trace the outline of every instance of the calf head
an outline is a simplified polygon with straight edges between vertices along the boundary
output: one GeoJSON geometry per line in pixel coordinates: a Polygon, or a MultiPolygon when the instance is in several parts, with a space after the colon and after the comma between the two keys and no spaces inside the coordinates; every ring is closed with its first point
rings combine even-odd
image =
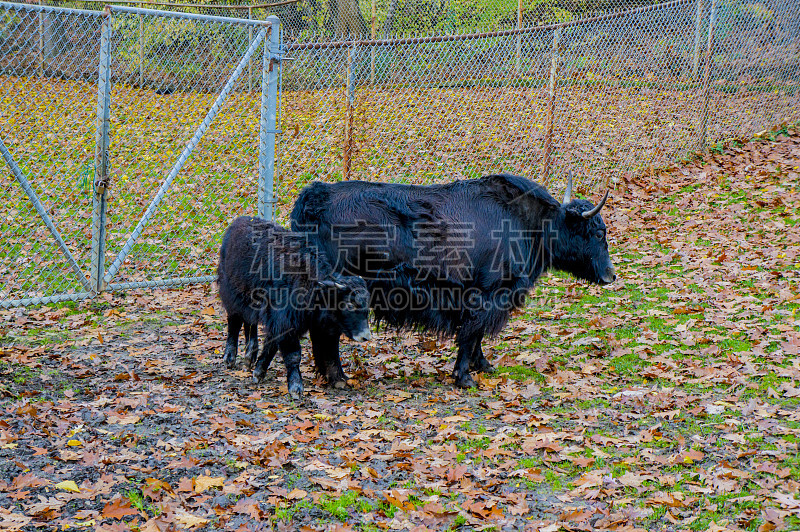
{"type": "Polygon", "coordinates": [[[333,274],[330,279],[319,281],[320,285],[328,290],[330,295],[330,309],[333,318],[348,338],[359,342],[372,340],[369,325],[369,294],[364,279],[359,276],[349,276],[333,274]]]}
{"type": "Polygon", "coordinates": [[[553,266],[560,270],[566,271],[581,279],[598,284],[608,284],[616,280],[615,269],[610,259],[606,237],[606,227],[599,213],[608,199],[609,191],[596,206],[587,200],[572,199],[572,175],[570,171],[566,191],[561,207],[564,220],[556,225],[557,232],[554,236],[553,249],[553,266]]]}

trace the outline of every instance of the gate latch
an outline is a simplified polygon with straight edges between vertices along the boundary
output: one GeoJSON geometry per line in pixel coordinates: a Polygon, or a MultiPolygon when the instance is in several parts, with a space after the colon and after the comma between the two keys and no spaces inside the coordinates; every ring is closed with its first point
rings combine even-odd
{"type": "Polygon", "coordinates": [[[109,188],[110,180],[108,175],[104,175],[97,178],[94,183],[95,191],[96,194],[101,194],[109,188]]]}

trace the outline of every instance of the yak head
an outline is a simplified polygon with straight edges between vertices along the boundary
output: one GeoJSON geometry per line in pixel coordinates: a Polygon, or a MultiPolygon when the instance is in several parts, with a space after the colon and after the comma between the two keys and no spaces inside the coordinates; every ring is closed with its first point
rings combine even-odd
{"type": "Polygon", "coordinates": [[[357,342],[368,341],[372,338],[369,326],[369,294],[364,279],[359,276],[333,274],[330,278],[317,282],[321,287],[327,290],[331,297],[329,301],[334,319],[347,337],[357,342]]]}
{"type": "Polygon", "coordinates": [[[555,231],[551,242],[552,266],[560,270],[568,272],[583,280],[602,285],[612,283],[616,278],[614,267],[610,259],[606,234],[606,227],[599,213],[609,197],[608,191],[596,206],[586,200],[572,199],[572,174],[570,171],[564,198],[554,227],[555,231]]]}

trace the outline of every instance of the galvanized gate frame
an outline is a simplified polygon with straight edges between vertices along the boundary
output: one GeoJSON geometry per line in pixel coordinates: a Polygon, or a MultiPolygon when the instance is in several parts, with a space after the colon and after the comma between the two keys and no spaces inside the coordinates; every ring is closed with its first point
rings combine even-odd
{"type": "MultiPolygon", "coordinates": [[[[93,235],[92,259],[92,287],[96,292],[147,287],[180,285],[213,281],[217,276],[186,277],[163,280],[114,283],[112,282],[135,243],[154,214],[170,187],[173,181],[212,122],[261,43],[269,33],[268,49],[263,55],[263,63],[259,153],[259,172],[258,215],[272,220],[274,199],[274,165],[280,55],[280,24],[277,17],[272,16],[263,22],[255,21],[261,27],[194,134],[183,150],[140,220],[116,257],[105,272],[104,257],[105,208],[107,175],[102,150],[107,147],[108,112],[101,113],[101,108],[108,105],[110,93],[102,81],[110,76],[110,62],[102,59],[109,56],[109,45],[104,33],[101,47],[100,80],[98,99],[98,127],[98,144],[94,203],[97,207],[93,216],[93,234],[97,234],[97,246],[93,235]]],[[[141,14],[149,14],[206,20],[226,20],[219,17],[172,12],[160,12],[130,7],[114,7],[113,11],[141,14]]]]}
{"type": "MultiPolygon", "coordinates": [[[[259,127],[259,171],[257,208],[259,216],[272,220],[274,215],[275,142],[277,131],[280,68],[281,62],[281,33],[279,17],[272,16],[263,21],[219,17],[215,16],[107,5],[103,11],[99,60],[96,141],[93,189],[92,230],[90,265],[88,278],[76,261],[38,197],[0,137],[0,151],[16,180],[23,189],[53,237],[85,291],[13,300],[0,300],[0,308],[85,299],[104,291],[148,287],[181,285],[214,281],[215,276],[186,277],[152,281],[113,283],[114,279],[137,240],[155,213],[174,180],[214,119],[262,42],[268,37],[263,55],[262,76],[262,94],[259,127]],[[107,191],[109,187],[109,141],[113,12],[217,22],[240,23],[260,28],[194,134],[184,148],[123,247],[106,270],[105,263],[107,191]]],[[[31,5],[25,5],[25,10],[48,11],[67,13],[88,13],[82,10],[31,5]]]]}

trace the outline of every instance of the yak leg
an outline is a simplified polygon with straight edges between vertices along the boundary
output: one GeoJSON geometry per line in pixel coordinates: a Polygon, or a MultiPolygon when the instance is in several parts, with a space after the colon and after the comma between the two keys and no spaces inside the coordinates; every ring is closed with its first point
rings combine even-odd
{"type": "Polygon", "coordinates": [[[458,346],[458,353],[453,374],[456,386],[463,388],[468,388],[476,386],[476,384],[469,372],[471,359],[474,352],[476,344],[480,346],[480,340],[483,334],[482,330],[478,331],[473,330],[469,333],[465,331],[470,329],[462,325],[456,339],[458,346]]]}
{"type": "Polygon", "coordinates": [[[486,311],[479,316],[483,326],[478,332],[477,340],[474,347],[470,361],[470,370],[489,373],[495,370],[491,364],[485,357],[482,350],[481,343],[487,327],[493,331],[498,332],[505,326],[509,319],[510,315],[510,310],[524,306],[525,300],[527,293],[527,288],[515,288],[509,297],[501,297],[492,299],[484,298],[485,302],[491,301],[490,305],[484,307],[486,311]]]}
{"type": "Polygon", "coordinates": [[[246,349],[245,356],[243,361],[246,368],[251,369],[253,365],[258,358],[258,324],[256,323],[251,324],[245,323],[244,328],[246,343],[246,349]]]}
{"type": "Polygon", "coordinates": [[[227,319],[227,324],[228,326],[226,344],[224,355],[224,361],[227,367],[231,369],[235,368],[238,351],[238,339],[243,320],[241,316],[234,314],[228,314],[227,319]]]}
{"type": "Polygon", "coordinates": [[[287,373],[287,385],[289,393],[294,399],[301,399],[303,392],[303,386],[302,379],[299,368],[301,359],[301,348],[299,340],[296,336],[292,335],[281,340],[280,347],[287,373]]]}
{"type": "Polygon", "coordinates": [[[490,362],[484,356],[481,345],[482,335],[476,340],[470,361],[469,369],[472,371],[490,373],[494,371],[494,368],[490,362]]]}
{"type": "Polygon", "coordinates": [[[312,345],[312,350],[317,371],[326,378],[329,384],[336,388],[346,388],[346,384],[347,378],[343,370],[339,353],[339,343],[340,333],[318,328],[311,327],[310,332],[310,338],[312,345]]]}
{"type": "Polygon", "coordinates": [[[256,348],[256,358],[252,361],[253,369],[253,377],[254,383],[260,382],[264,377],[278,349],[278,343],[274,341],[271,337],[266,336],[264,340],[264,344],[259,357],[256,348]]]}

